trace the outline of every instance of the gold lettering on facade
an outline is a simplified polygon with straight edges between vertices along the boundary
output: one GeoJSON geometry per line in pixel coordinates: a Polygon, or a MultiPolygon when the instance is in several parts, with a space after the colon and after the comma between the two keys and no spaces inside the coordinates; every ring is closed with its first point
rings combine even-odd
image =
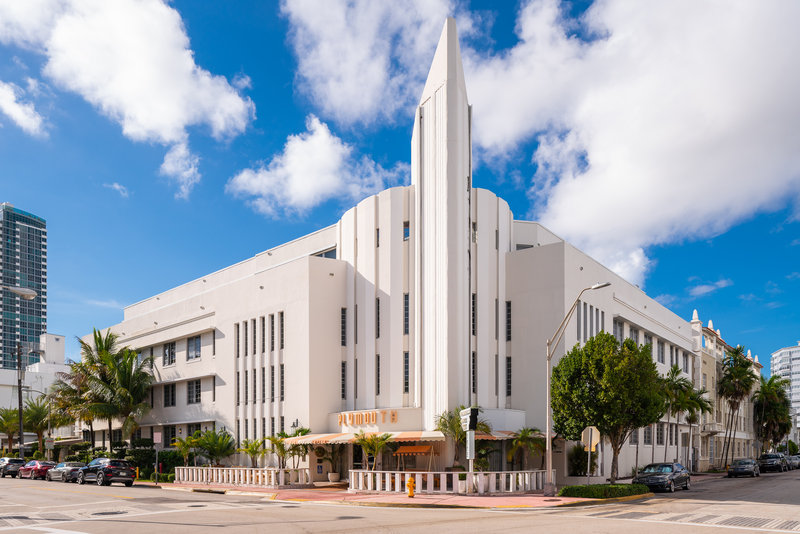
{"type": "Polygon", "coordinates": [[[396,410],[392,410],[390,413],[390,422],[393,423],[397,423],[398,419],[397,411],[396,410]]]}
{"type": "Polygon", "coordinates": [[[337,422],[339,426],[377,425],[380,419],[381,424],[387,423],[387,412],[388,414],[388,422],[393,424],[398,423],[398,414],[397,410],[376,410],[372,411],[341,413],[337,415],[337,422]]]}
{"type": "Polygon", "coordinates": [[[381,423],[385,423],[386,421],[386,412],[385,410],[381,410],[381,423]]]}

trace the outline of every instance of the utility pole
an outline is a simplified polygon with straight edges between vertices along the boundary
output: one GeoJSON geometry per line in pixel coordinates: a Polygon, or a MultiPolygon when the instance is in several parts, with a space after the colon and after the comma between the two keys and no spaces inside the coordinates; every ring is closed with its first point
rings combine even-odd
{"type": "Polygon", "coordinates": [[[24,453],[24,441],[23,418],[23,397],[22,393],[24,373],[22,365],[22,347],[20,341],[17,344],[17,367],[18,389],[18,414],[19,436],[19,455],[23,462],[25,458],[24,453]]]}

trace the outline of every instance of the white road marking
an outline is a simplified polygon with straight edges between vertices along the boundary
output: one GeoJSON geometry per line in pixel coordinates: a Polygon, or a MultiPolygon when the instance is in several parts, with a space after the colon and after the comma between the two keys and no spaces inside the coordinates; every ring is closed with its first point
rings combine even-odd
{"type": "Polygon", "coordinates": [[[760,528],[749,526],[723,525],[719,524],[696,523],[679,521],[674,521],[650,519],[636,519],[608,516],[595,516],[559,514],[558,517],[563,517],[598,520],[611,520],[626,521],[672,525],[690,525],[694,527],[719,528],[729,529],[744,530],[751,532],[766,532],[789,533],[797,534],[797,530],[783,530],[767,528],[760,528]]]}

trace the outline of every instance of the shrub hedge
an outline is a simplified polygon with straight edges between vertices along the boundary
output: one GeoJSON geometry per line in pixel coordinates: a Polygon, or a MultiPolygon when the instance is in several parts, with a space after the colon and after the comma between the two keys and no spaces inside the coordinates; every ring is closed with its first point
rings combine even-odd
{"type": "Polygon", "coordinates": [[[647,486],[640,484],[599,484],[595,485],[583,485],[567,486],[561,489],[558,495],[564,497],[597,498],[597,499],[612,498],[634,495],[646,494],[650,491],[647,486]]]}

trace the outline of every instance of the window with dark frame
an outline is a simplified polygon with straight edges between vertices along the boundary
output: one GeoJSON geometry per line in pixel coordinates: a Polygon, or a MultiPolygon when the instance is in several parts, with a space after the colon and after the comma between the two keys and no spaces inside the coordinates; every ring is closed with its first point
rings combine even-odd
{"type": "Polygon", "coordinates": [[[163,388],[163,403],[164,407],[174,407],[176,404],[176,383],[171,383],[169,384],[165,384],[163,388]]]}
{"type": "Polygon", "coordinates": [[[376,353],[375,362],[375,385],[376,393],[375,391],[376,396],[380,396],[380,355],[376,353]]]}
{"type": "Polygon", "coordinates": [[[240,358],[240,326],[237,322],[234,326],[234,338],[235,354],[236,358],[240,358]]]}
{"type": "Polygon", "coordinates": [[[257,333],[256,320],[254,317],[251,321],[252,352],[254,355],[257,354],[257,333]]]}
{"type": "Polygon", "coordinates": [[[252,401],[254,405],[257,401],[257,374],[255,369],[254,368],[252,375],[252,401]]]}
{"type": "Polygon", "coordinates": [[[247,405],[248,403],[248,395],[249,389],[248,376],[248,372],[246,369],[244,372],[243,378],[244,376],[243,385],[243,392],[244,404],[247,405]]]}
{"type": "Polygon", "coordinates": [[[164,366],[175,364],[175,356],[176,346],[175,342],[170,342],[163,345],[162,364],[164,366]]]}
{"type": "Polygon", "coordinates": [[[375,303],[375,335],[376,339],[380,338],[380,298],[376,296],[375,303]]]}
{"type": "Polygon", "coordinates": [[[477,392],[477,354],[474,350],[471,354],[471,392],[476,395],[477,392]]]}
{"type": "Polygon", "coordinates": [[[262,403],[265,403],[267,398],[266,393],[266,368],[262,366],[261,369],[261,391],[262,403]]]}
{"type": "Polygon", "coordinates": [[[506,341],[511,341],[511,301],[506,301],[506,341]]]}
{"type": "Polygon", "coordinates": [[[285,343],[284,312],[279,312],[280,332],[280,349],[284,349],[285,343]]]}
{"type": "Polygon", "coordinates": [[[477,331],[477,294],[472,292],[471,299],[471,334],[476,337],[477,331]]]}
{"type": "Polygon", "coordinates": [[[285,369],[284,364],[280,364],[280,401],[284,401],[285,395],[285,369]]]}
{"type": "Polygon", "coordinates": [[[201,382],[200,378],[195,380],[191,380],[187,382],[187,404],[196,404],[201,402],[201,382]]]}
{"type": "Polygon", "coordinates": [[[403,393],[409,393],[410,364],[409,359],[409,352],[405,351],[403,354],[403,393]]]}
{"type": "Polygon", "coordinates": [[[273,352],[275,348],[275,331],[274,314],[270,314],[269,316],[270,330],[270,351],[273,352]]]}
{"type": "Polygon", "coordinates": [[[509,397],[512,395],[512,360],[511,356],[506,356],[506,396],[509,397]]]}
{"type": "Polygon", "coordinates": [[[275,364],[271,365],[270,380],[270,397],[271,403],[275,401],[275,364]]]}
{"type": "Polygon", "coordinates": [[[341,311],[341,346],[347,346],[347,308],[342,306],[341,311]]]}
{"type": "Polygon", "coordinates": [[[238,370],[236,373],[236,402],[237,406],[240,405],[240,373],[238,370]]]}
{"type": "Polygon", "coordinates": [[[410,228],[409,221],[404,221],[403,226],[403,240],[405,241],[409,239],[410,235],[410,228]]]}
{"type": "Polygon", "coordinates": [[[266,352],[266,318],[263,316],[260,317],[261,329],[261,352],[262,354],[266,352]]]}
{"type": "Polygon", "coordinates": [[[410,309],[409,311],[410,304],[409,293],[404,293],[403,298],[404,313],[403,320],[403,334],[405,335],[409,334],[410,320],[410,309]]]}
{"type": "Polygon", "coordinates": [[[347,362],[342,360],[341,365],[341,399],[346,399],[346,366],[347,362]]]}
{"type": "Polygon", "coordinates": [[[246,320],[242,322],[242,329],[243,327],[242,333],[243,345],[242,343],[243,351],[243,355],[246,356],[248,355],[248,323],[246,320]]]}
{"type": "Polygon", "coordinates": [[[197,336],[189,337],[187,340],[187,355],[186,359],[189,360],[199,359],[201,356],[201,336],[197,336]]]}
{"type": "Polygon", "coordinates": [[[376,248],[379,248],[380,246],[380,229],[378,228],[377,227],[375,232],[376,240],[376,248]]]}

